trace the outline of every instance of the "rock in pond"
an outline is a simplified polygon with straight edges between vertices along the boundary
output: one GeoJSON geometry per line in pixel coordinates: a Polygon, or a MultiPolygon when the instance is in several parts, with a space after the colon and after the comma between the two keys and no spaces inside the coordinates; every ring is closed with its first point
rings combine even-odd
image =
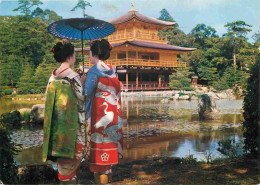
{"type": "Polygon", "coordinates": [[[217,110],[214,97],[207,94],[202,94],[204,95],[200,95],[198,99],[198,111],[200,119],[207,120],[211,120],[220,119],[219,111],[217,110]]]}
{"type": "Polygon", "coordinates": [[[43,123],[44,119],[44,112],[45,104],[35,104],[37,105],[33,105],[30,115],[30,118],[32,122],[41,123],[43,123]]]}

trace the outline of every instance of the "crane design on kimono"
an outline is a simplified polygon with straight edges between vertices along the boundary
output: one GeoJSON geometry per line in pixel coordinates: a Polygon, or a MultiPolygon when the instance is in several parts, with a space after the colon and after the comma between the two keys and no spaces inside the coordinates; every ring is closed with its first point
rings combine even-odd
{"type": "Polygon", "coordinates": [[[106,102],[104,102],[101,106],[105,105],[106,107],[104,111],[105,115],[106,116],[104,116],[94,125],[97,130],[98,128],[104,126],[104,130],[106,128],[108,124],[112,122],[114,118],[114,113],[111,111],[107,112],[108,107],[108,103],[106,102]]]}
{"type": "Polygon", "coordinates": [[[97,92],[95,96],[97,97],[104,98],[105,98],[106,101],[113,105],[118,105],[118,99],[119,99],[121,95],[120,91],[117,95],[116,90],[113,86],[109,86],[104,84],[100,82],[99,81],[97,88],[98,88],[104,92],[97,92]]]}

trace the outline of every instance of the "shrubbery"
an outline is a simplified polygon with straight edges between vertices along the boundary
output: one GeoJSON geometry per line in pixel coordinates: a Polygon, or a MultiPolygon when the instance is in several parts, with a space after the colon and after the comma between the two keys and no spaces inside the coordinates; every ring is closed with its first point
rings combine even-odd
{"type": "Polygon", "coordinates": [[[190,91],[195,89],[191,86],[191,77],[190,79],[191,73],[188,68],[182,68],[184,69],[180,69],[176,72],[169,76],[170,80],[169,85],[170,88],[176,90],[185,90],[190,91]]]}
{"type": "Polygon", "coordinates": [[[259,126],[260,122],[259,121],[260,110],[259,103],[259,81],[260,57],[258,56],[255,64],[251,67],[250,72],[250,77],[248,78],[247,87],[245,93],[244,103],[243,107],[244,111],[243,115],[245,120],[243,123],[243,126],[244,130],[243,135],[245,138],[245,144],[244,148],[246,152],[249,152],[255,156],[259,156],[260,140],[260,138],[259,133],[260,133],[259,126]]]}
{"type": "Polygon", "coordinates": [[[7,113],[3,113],[0,117],[0,122],[10,124],[16,125],[20,123],[22,117],[21,116],[20,112],[18,111],[12,111],[14,112],[7,113]]]}
{"type": "Polygon", "coordinates": [[[10,131],[6,130],[3,125],[0,125],[0,139],[1,143],[0,148],[0,177],[1,181],[5,184],[18,184],[17,172],[17,168],[16,163],[14,159],[14,155],[18,153],[16,152],[19,152],[18,145],[16,145],[12,142],[11,141],[10,135],[10,131]]]}

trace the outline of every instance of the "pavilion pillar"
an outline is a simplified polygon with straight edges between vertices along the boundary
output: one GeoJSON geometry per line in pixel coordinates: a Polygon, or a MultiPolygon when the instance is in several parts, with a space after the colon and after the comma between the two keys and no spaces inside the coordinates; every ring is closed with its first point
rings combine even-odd
{"type": "Polygon", "coordinates": [[[138,88],[138,77],[139,73],[137,71],[136,73],[136,88],[138,88]]]}
{"type": "Polygon", "coordinates": [[[128,72],[126,72],[126,89],[128,89],[128,72]]]}
{"type": "Polygon", "coordinates": [[[159,72],[158,77],[159,87],[161,87],[161,72],[159,72]]]}

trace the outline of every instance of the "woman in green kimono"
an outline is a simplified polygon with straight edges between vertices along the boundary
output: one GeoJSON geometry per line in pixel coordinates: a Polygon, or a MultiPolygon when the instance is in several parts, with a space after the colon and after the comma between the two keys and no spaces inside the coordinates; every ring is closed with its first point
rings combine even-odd
{"type": "Polygon", "coordinates": [[[75,62],[75,56],[74,47],[72,44],[65,42],[58,42],[53,48],[54,57],[57,62],[61,63],[60,67],[53,71],[48,83],[46,93],[45,107],[44,124],[43,160],[44,163],[47,160],[57,161],[58,167],[58,177],[60,181],[68,181],[65,183],[72,183],[76,181],[76,172],[80,165],[82,159],[85,154],[84,152],[85,140],[85,129],[84,98],[82,94],[83,89],[79,74],[75,72],[71,69],[75,62]]]}

